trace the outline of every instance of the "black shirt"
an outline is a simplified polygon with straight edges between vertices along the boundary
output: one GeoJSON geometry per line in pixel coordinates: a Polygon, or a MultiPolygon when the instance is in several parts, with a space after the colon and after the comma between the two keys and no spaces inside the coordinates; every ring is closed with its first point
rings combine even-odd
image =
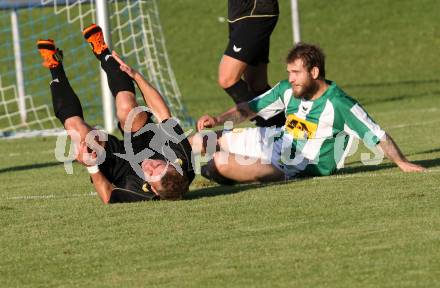
{"type": "Polygon", "coordinates": [[[182,129],[176,120],[171,118],[165,120],[158,124],[150,122],[137,132],[124,135],[124,140],[131,140],[128,144],[123,140],[119,140],[110,134],[105,147],[106,155],[105,161],[99,165],[101,172],[105,175],[107,179],[117,187],[126,188],[127,176],[131,175],[135,178],[139,178],[137,182],[142,184],[144,180],[140,178],[139,173],[143,174],[140,167],[140,163],[146,159],[154,159],[163,160],[170,163],[179,172],[184,172],[191,184],[195,176],[193,167],[194,157],[190,144],[182,129]]]}

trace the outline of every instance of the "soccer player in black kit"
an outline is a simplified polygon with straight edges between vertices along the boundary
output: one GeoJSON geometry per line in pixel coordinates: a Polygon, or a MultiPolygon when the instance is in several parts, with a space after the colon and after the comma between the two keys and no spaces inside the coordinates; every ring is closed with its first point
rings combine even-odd
{"type": "Polygon", "coordinates": [[[193,157],[191,147],[181,127],[171,116],[168,107],[159,92],[150,85],[141,74],[124,63],[115,52],[111,52],[106,44],[100,27],[93,24],[82,31],[85,38],[91,45],[93,52],[100,62],[102,68],[106,73],[110,89],[115,99],[119,127],[124,135],[124,141],[119,140],[114,136],[95,130],[85,122],[80,101],[70,85],[62,64],[62,54],[51,39],[38,41],[37,46],[44,61],[43,65],[49,68],[53,79],[50,84],[55,115],[60,120],[78,151],[76,159],[86,167],[98,195],[104,203],[131,202],[160,199],[169,200],[178,200],[182,198],[195,176],[193,168],[193,157]],[[159,124],[152,123],[151,114],[137,105],[133,80],[138,86],[148,107],[151,109],[159,124]]]}
{"type": "MultiPolygon", "coordinates": [[[[236,104],[246,102],[267,91],[271,88],[268,83],[267,66],[269,62],[269,55],[270,37],[275,27],[278,20],[279,8],[277,0],[228,0],[229,41],[219,66],[218,84],[223,88],[236,104]]],[[[281,113],[265,121],[261,116],[254,119],[257,126],[263,127],[267,127],[275,125],[279,128],[285,124],[285,115],[281,113]]]]}

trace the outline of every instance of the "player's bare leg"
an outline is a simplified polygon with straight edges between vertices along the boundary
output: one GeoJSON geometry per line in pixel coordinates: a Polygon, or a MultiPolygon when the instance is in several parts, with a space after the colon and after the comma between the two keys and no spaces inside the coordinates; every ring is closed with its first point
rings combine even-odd
{"type": "Polygon", "coordinates": [[[241,78],[246,69],[248,65],[244,62],[231,57],[224,54],[219,66],[218,79],[218,83],[233,100],[235,103],[239,103],[244,102],[250,100],[250,96],[248,84],[241,78]]]}
{"type": "Polygon", "coordinates": [[[220,144],[220,140],[222,136],[223,132],[223,131],[213,131],[211,132],[213,133],[209,132],[211,136],[208,136],[208,134],[201,133],[197,133],[190,137],[188,139],[194,153],[204,155],[209,151],[210,152],[215,152],[220,150],[221,149],[220,144]],[[216,137],[215,141],[213,141],[208,137],[216,137]],[[208,150],[208,145],[213,145],[209,148],[208,150]],[[214,133],[216,134],[211,134],[214,133]]]}
{"type": "Polygon", "coordinates": [[[270,164],[261,163],[261,159],[254,159],[247,157],[245,161],[246,162],[238,160],[242,156],[222,151],[220,151],[215,153],[212,160],[207,164],[208,173],[211,173],[211,176],[221,176],[227,179],[242,183],[261,182],[265,182],[280,181],[284,179],[284,173],[279,170],[270,164]],[[217,174],[219,175],[212,175],[217,174]]]}
{"type": "Polygon", "coordinates": [[[223,55],[219,66],[218,77],[218,84],[224,89],[229,88],[240,80],[245,71],[248,66],[245,62],[238,60],[227,55],[223,55]]]}
{"type": "MultiPolygon", "coordinates": [[[[122,129],[124,130],[125,125],[127,120],[128,120],[129,114],[134,108],[138,107],[138,104],[133,93],[129,91],[120,91],[115,98],[116,114],[122,129]]],[[[130,120],[131,126],[129,131],[124,132],[135,132],[139,130],[144,126],[147,121],[148,115],[144,112],[136,114],[135,118],[130,120]]]]}

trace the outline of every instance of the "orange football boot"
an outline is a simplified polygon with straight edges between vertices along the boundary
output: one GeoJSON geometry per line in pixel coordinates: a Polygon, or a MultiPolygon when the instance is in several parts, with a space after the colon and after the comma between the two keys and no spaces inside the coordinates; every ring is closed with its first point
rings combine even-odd
{"type": "Polygon", "coordinates": [[[90,26],[86,27],[83,31],[83,35],[87,42],[91,44],[92,49],[95,55],[100,55],[104,50],[108,48],[104,40],[104,36],[101,27],[95,24],[91,24],[90,26]]]}
{"type": "Polygon", "coordinates": [[[55,45],[54,40],[50,39],[41,39],[37,41],[37,47],[44,61],[43,61],[42,65],[48,68],[54,68],[58,66],[62,61],[63,55],[62,56],[62,51],[58,49],[55,45]]]}

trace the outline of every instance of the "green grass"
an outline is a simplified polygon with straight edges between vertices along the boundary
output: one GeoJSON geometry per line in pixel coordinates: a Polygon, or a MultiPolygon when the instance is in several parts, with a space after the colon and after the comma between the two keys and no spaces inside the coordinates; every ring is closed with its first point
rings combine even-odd
{"type": "MultiPolygon", "coordinates": [[[[439,76],[440,64],[436,47],[440,44],[437,16],[440,6],[437,0],[411,1],[360,1],[340,0],[336,1],[300,0],[303,40],[319,43],[326,50],[328,78],[334,80],[364,105],[369,112],[396,140],[409,159],[428,168],[426,173],[404,174],[388,161],[376,166],[364,166],[359,154],[369,152],[361,143],[357,153],[349,158],[345,169],[334,176],[299,180],[282,184],[222,187],[197,177],[186,200],[178,202],[151,202],[105,206],[96,198],[84,167],[74,163],[74,175],[68,175],[54,157],[55,138],[38,138],[0,141],[0,182],[3,188],[0,194],[0,281],[2,287],[151,287],[437,287],[440,282],[440,179],[439,76]]],[[[203,5],[194,0],[160,0],[161,16],[171,61],[186,104],[192,116],[197,117],[205,113],[220,113],[232,104],[216,83],[217,65],[226,43],[226,24],[218,22],[218,16],[225,16],[226,2],[208,1],[203,5]]],[[[270,78],[272,83],[285,77],[283,56],[292,44],[288,1],[280,1],[282,14],[272,40],[270,78]]]]}

